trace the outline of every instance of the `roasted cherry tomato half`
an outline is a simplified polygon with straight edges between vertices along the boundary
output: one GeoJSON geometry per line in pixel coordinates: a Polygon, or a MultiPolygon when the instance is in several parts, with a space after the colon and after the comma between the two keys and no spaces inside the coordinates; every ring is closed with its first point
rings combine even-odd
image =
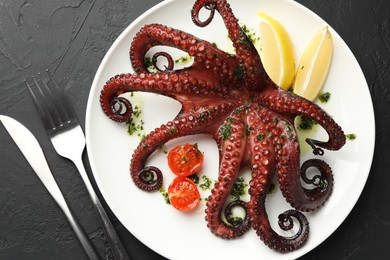
{"type": "Polygon", "coordinates": [[[200,194],[195,183],[191,180],[182,176],[180,176],[175,178],[168,188],[168,195],[171,205],[175,208],[179,210],[186,211],[194,209],[198,204],[200,200],[200,194]]]}
{"type": "Polygon", "coordinates": [[[198,172],[202,165],[204,160],[204,156],[202,152],[198,149],[197,145],[191,144],[183,144],[175,147],[169,151],[168,156],[168,164],[173,173],[179,176],[188,176],[198,172]]]}

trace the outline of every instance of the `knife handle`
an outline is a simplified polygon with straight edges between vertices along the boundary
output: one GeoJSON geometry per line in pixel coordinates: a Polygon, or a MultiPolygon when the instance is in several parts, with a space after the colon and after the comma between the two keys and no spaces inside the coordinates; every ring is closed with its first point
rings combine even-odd
{"type": "Polygon", "coordinates": [[[42,149],[37,140],[29,130],[25,126],[9,116],[0,115],[0,120],[27,160],[41,181],[57,203],[64,213],[85,251],[90,260],[96,260],[100,259],[94,248],[83,230],[76,220],[69,208],[57,184],[49,167],[42,149]]]}

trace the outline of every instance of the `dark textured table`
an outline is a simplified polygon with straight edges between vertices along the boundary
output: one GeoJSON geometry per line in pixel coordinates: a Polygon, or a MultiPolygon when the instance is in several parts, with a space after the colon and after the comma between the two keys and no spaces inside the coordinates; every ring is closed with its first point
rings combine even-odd
{"type": "MultiPolygon", "coordinates": [[[[14,117],[30,128],[42,145],[57,181],[72,208],[102,257],[109,260],[112,256],[83,183],[72,163],[58,156],[51,145],[43,129],[24,84],[24,79],[46,68],[50,69],[61,86],[66,86],[77,114],[83,126],[88,95],[94,75],[105,53],[117,37],[135,18],[160,1],[154,0],[0,0],[0,114],[14,117]]],[[[356,57],[368,82],[374,105],[376,120],[376,142],[374,158],[368,181],[358,202],[347,219],[326,241],[301,259],[386,259],[390,254],[390,163],[388,154],[390,147],[390,2],[385,0],[300,0],[298,2],[312,10],[324,19],[341,35],[356,57]]],[[[63,214],[47,192],[5,130],[0,123],[0,259],[86,259],[84,252],[63,214]]],[[[105,204],[114,225],[130,255],[137,259],[164,259],[145,246],[129,233],[109,210],[105,204]]],[[[85,164],[88,159],[84,153],[85,164]]]]}

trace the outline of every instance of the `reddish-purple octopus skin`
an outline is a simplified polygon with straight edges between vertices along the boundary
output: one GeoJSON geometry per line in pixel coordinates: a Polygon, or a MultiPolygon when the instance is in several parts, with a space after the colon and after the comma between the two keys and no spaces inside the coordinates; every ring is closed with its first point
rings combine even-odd
{"type": "Polygon", "coordinates": [[[264,69],[260,58],[252,43],[244,32],[226,0],[196,0],[191,12],[192,21],[199,27],[210,25],[217,12],[221,15],[236,52],[229,54],[219,49],[216,45],[185,32],[159,24],[146,25],[137,33],[132,42],[129,53],[134,72],[114,76],[105,83],[100,95],[100,101],[103,112],[111,119],[117,122],[126,122],[131,118],[133,109],[130,102],[121,95],[130,92],[148,92],[166,96],[181,102],[182,108],[175,118],[152,131],[141,141],[132,156],[130,167],[130,174],[136,186],[143,190],[152,191],[160,189],[163,183],[163,174],[157,167],[147,165],[149,156],[160,147],[171,140],[183,136],[199,134],[208,134],[216,141],[219,151],[219,168],[218,179],[213,188],[206,204],[206,220],[208,228],[217,236],[228,239],[240,237],[251,227],[265,244],[276,251],[285,252],[296,250],[305,244],[309,235],[309,224],[303,212],[318,210],[328,199],[333,190],[333,175],[330,165],[317,157],[325,153],[323,149],[338,150],[344,146],[346,140],[343,130],[324,110],[312,102],[280,88],[271,81],[264,69]],[[304,116],[316,122],[324,128],[328,135],[328,141],[305,140],[312,147],[315,158],[300,163],[300,148],[294,123],[296,116],[304,116]],[[299,226],[295,235],[282,235],[283,231],[276,232],[271,226],[265,206],[266,197],[275,178],[278,182],[283,195],[292,208],[279,215],[279,226],[281,230],[291,230],[294,218],[299,226]],[[232,186],[245,166],[251,170],[251,179],[249,183],[249,201],[238,201],[230,203],[232,186]],[[146,62],[146,56],[156,46],[164,46],[178,49],[187,53],[192,59],[192,63],[184,68],[177,68],[169,51],[158,51],[151,57],[152,63],[156,70],[151,71],[146,62]],[[243,207],[246,214],[242,221],[233,221],[229,214],[233,207],[243,207]],[[310,167],[318,168],[318,174],[310,178],[305,174],[310,167]],[[199,13],[204,9],[209,12],[209,17],[201,21],[199,13]],[[166,59],[166,66],[159,66],[159,59],[166,59]]]}

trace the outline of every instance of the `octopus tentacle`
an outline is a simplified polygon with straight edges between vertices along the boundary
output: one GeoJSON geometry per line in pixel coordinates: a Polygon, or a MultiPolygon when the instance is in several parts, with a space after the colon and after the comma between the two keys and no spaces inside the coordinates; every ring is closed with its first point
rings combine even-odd
{"type": "MultiPolygon", "coordinates": [[[[141,73],[139,74],[125,74],[117,75],[108,81],[101,92],[100,99],[101,106],[105,114],[114,121],[121,122],[125,122],[131,117],[131,113],[118,113],[113,110],[112,107],[113,100],[117,100],[117,97],[127,92],[135,91],[150,92],[172,97],[178,100],[182,99],[189,100],[192,98],[186,96],[186,94],[196,93],[205,98],[209,98],[214,96],[221,97],[213,91],[209,89],[206,83],[196,78],[182,74],[161,73],[159,74],[141,73]]],[[[125,111],[131,111],[131,107],[128,107],[128,103],[122,103],[126,107],[125,111]]]]}
{"type": "MultiPolygon", "coordinates": [[[[295,250],[303,246],[306,241],[307,241],[309,232],[309,224],[305,216],[297,210],[289,210],[279,215],[279,227],[285,231],[293,229],[293,222],[291,217],[297,218],[299,225],[299,229],[293,236],[285,237],[275,232],[271,226],[265,207],[265,201],[267,190],[269,189],[269,185],[262,184],[261,180],[266,177],[258,171],[254,173],[256,178],[252,178],[250,192],[251,198],[248,204],[248,210],[251,217],[252,225],[260,239],[269,247],[280,252],[287,252],[295,250]]],[[[269,184],[272,182],[268,181],[269,184]]]]}
{"type": "Polygon", "coordinates": [[[252,225],[259,237],[263,240],[266,245],[278,251],[283,252],[294,250],[302,246],[306,241],[308,237],[309,228],[307,219],[303,214],[295,210],[290,210],[283,213],[279,216],[279,225],[282,230],[291,230],[293,227],[292,217],[296,218],[299,223],[299,231],[294,235],[289,237],[285,237],[275,232],[272,228],[269,221],[265,206],[265,200],[275,172],[274,142],[269,132],[271,128],[263,112],[263,107],[257,114],[251,113],[250,118],[253,128],[250,134],[250,141],[251,157],[250,161],[252,172],[252,178],[249,191],[251,197],[248,203],[248,211],[252,221],[252,225]]]}
{"type": "Polygon", "coordinates": [[[226,0],[198,0],[194,5],[191,13],[194,23],[200,26],[204,26],[210,23],[213,17],[213,10],[216,9],[220,14],[228,31],[229,37],[232,41],[236,51],[236,57],[239,63],[234,69],[235,71],[236,80],[242,81],[242,84],[246,85],[250,89],[261,89],[265,83],[269,80],[269,78],[265,71],[257,51],[251,41],[240,26],[229,5],[226,0]],[[199,12],[204,7],[212,10],[209,18],[204,22],[199,22],[199,12]]]}
{"type": "Polygon", "coordinates": [[[305,140],[313,147],[315,153],[321,153],[317,146],[330,150],[338,150],[346,143],[346,138],[344,133],[340,126],[336,123],[332,117],[328,115],[325,111],[318,106],[302,97],[296,95],[286,91],[283,91],[275,85],[265,90],[259,101],[260,104],[274,111],[284,114],[288,114],[293,117],[295,116],[302,115],[307,117],[315,121],[323,127],[327,133],[329,137],[328,141],[321,141],[310,139],[305,140]]]}
{"type": "Polygon", "coordinates": [[[135,183],[140,189],[150,191],[159,189],[161,186],[163,177],[161,171],[156,167],[145,167],[145,164],[150,155],[156,150],[167,142],[177,137],[199,133],[207,133],[207,129],[213,129],[214,120],[226,116],[232,109],[230,105],[223,104],[213,106],[211,105],[206,109],[201,107],[192,109],[191,111],[181,111],[175,119],[161,126],[148,134],[140,143],[134,152],[132,158],[130,168],[131,175],[135,183]]]}
{"type": "Polygon", "coordinates": [[[332,191],[333,183],[333,179],[330,168],[326,163],[321,160],[308,160],[303,164],[301,170],[299,167],[300,155],[299,144],[295,128],[293,122],[289,120],[277,113],[266,111],[271,124],[274,124],[272,134],[276,152],[276,170],[281,190],[283,195],[293,208],[303,211],[312,211],[323,205],[330,195],[332,191]],[[321,174],[316,176],[315,180],[306,178],[306,170],[310,167],[315,167],[319,169],[321,174]],[[308,184],[314,185],[315,189],[308,189],[301,186],[301,179],[308,184]]]}
{"type": "Polygon", "coordinates": [[[225,125],[229,125],[231,131],[229,135],[222,134],[219,139],[220,159],[220,164],[218,180],[211,192],[206,205],[206,217],[207,225],[214,234],[222,238],[231,239],[242,235],[250,226],[249,218],[248,218],[237,226],[227,224],[221,219],[224,206],[230,192],[239,172],[241,163],[244,157],[245,147],[245,124],[242,119],[242,112],[234,111],[231,116],[226,119],[225,125]]]}
{"type": "Polygon", "coordinates": [[[190,67],[183,69],[186,75],[191,76],[204,81],[211,81],[207,84],[212,85],[225,84],[231,81],[233,75],[230,71],[237,65],[237,61],[231,57],[228,53],[220,50],[207,41],[199,39],[192,35],[176,29],[170,28],[159,24],[145,25],[136,36],[133,41],[130,50],[130,56],[133,68],[137,73],[149,71],[145,63],[145,56],[148,50],[157,45],[172,47],[179,49],[189,54],[189,56],[194,57],[194,62],[190,67]]]}

